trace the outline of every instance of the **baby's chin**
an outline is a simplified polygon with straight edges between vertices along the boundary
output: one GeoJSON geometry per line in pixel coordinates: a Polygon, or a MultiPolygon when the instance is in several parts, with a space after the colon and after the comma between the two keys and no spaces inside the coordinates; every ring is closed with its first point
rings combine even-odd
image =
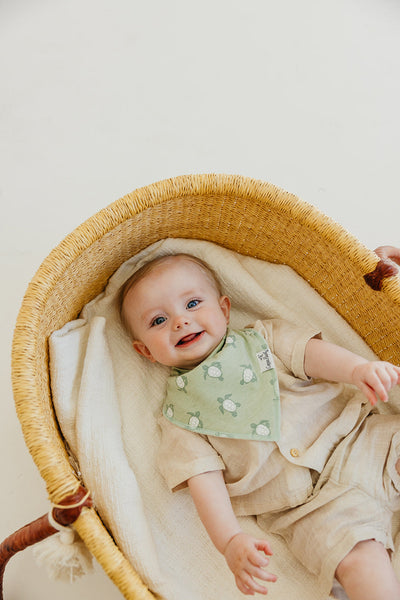
{"type": "Polygon", "coordinates": [[[201,352],[196,356],[195,354],[191,356],[183,357],[178,362],[178,364],[172,365],[176,368],[181,369],[192,369],[196,367],[206,360],[210,355],[218,346],[221,342],[224,336],[216,343],[210,344],[208,348],[204,350],[204,347],[201,352]]]}
{"type": "Polygon", "coordinates": [[[212,352],[207,352],[207,353],[199,357],[188,358],[184,360],[181,360],[173,365],[175,368],[184,369],[192,369],[196,367],[202,363],[209,355],[212,352]]]}

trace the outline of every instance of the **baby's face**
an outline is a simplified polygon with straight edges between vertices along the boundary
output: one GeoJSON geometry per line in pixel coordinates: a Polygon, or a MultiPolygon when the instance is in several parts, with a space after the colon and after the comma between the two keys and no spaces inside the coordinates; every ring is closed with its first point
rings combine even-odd
{"type": "Polygon", "coordinates": [[[204,360],[218,345],[225,335],[229,319],[230,303],[226,296],[220,296],[216,288],[199,266],[187,260],[178,257],[151,271],[130,289],[124,300],[124,310],[127,321],[134,336],[133,346],[135,350],[153,362],[158,362],[164,365],[182,368],[192,368],[204,360]]]}

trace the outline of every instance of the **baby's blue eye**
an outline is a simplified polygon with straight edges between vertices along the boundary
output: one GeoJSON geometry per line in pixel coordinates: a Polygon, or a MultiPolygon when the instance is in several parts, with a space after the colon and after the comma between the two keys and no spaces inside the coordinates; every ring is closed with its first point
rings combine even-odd
{"type": "Polygon", "coordinates": [[[199,300],[195,299],[196,300],[192,300],[188,302],[187,307],[189,309],[196,307],[199,303],[199,300]]]}
{"type": "Polygon", "coordinates": [[[161,317],[157,317],[153,320],[151,325],[154,326],[160,325],[166,320],[165,317],[159,316],[161,317]]]}

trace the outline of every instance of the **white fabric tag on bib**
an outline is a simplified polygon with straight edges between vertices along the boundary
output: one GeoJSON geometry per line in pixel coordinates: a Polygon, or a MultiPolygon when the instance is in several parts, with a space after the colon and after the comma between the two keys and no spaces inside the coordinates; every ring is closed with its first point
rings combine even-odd
{"type": "Polygon", "coordinates": [[[269,348],[266,348],[256,354],[259,364],[261,372],[264,372],[270,370],[274,368],[274,363],[272,354],[269,348]]]}

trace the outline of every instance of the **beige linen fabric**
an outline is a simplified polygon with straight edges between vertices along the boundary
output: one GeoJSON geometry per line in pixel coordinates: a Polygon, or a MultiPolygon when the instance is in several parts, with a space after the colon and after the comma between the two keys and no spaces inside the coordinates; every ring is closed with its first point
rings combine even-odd
{"type": "Polygon", "coordinates": [[[400,454],[400,416],[370,414],[360,419],[356,427],[343,440],[334,451],[316,485],[313,494],[305,504],[292,510],[273,515],[267,514],[258,517],[258,523],[265,530],[283,537],[299,560],[318,578],[321,589],[329,590],[338,563],[359,541],[373,539],[380,541],[388,550],[394,550],[395,544],[392,534],[398,526],[400,503],[400,476],[395,466],[400,454]]]}

